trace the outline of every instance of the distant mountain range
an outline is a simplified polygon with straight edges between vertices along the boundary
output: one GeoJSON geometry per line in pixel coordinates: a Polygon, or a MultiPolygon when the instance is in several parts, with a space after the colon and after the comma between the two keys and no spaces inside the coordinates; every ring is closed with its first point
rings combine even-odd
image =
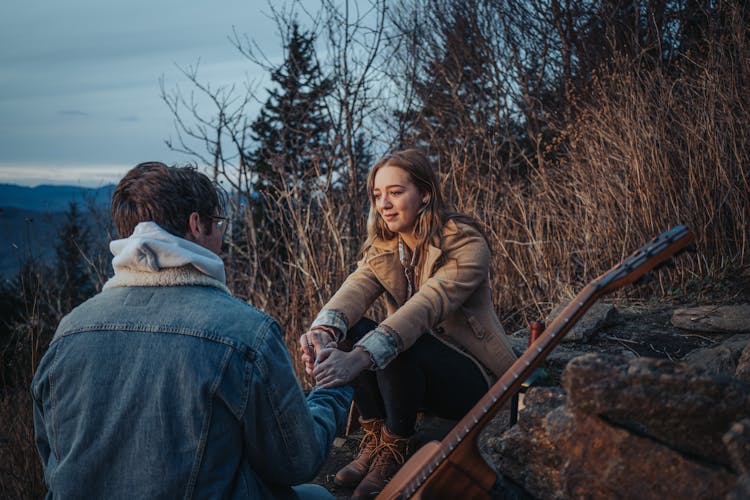
{"type": "Polygon", "coordinates": [[[98,206],[109,204],[115,185],[106,185],[100,188],[89,188],[70,186],[40,185],[33,188],[11,184],[0,184],[0,207],[12,207],[39,212],[67,212],[70,201],[75,201],[81,209],[92,203],[98,206]]]}
{"type": "Polygon", "coordinates": [[[11,279],[16,275],[22,262],[30,257],[51,263],[55,255],[54,247],[58,237],[59,229],[64,222],[71,202],[75,202],[81,214],[87,214],[90,207],[107,212],[114,185],[109,185],[98,188],[87,188],[72,186],[61,186],[43,185],[32,188],[10,184],[0,184],[0,279],[11,279]]]}

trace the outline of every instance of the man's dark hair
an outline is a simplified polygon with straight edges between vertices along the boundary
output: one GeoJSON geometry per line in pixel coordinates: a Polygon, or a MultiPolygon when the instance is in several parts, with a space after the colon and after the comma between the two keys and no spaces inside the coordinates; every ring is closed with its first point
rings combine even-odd
{"type": "Polygon", "coordinates": [[[112,196],[111,211],[117,233],[123,238],[130,236],[138,222],[153,221],[167,231],[179,237],[184,237],[189,229],[189,217],[192,212],[198,213],[203,223],[209,227],[209,234],[213,227],[212,216],[225,216],[226,194],[205,175],[192,166],[168,166],[160,162],[144,162],[134,167],[121,179],[112,196]]]}

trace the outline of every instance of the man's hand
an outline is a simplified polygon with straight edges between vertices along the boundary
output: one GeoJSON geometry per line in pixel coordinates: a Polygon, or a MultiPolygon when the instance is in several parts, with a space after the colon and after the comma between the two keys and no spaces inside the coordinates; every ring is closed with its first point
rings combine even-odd
{"type": "Polygon", "coordinates": [[[331,388],[346,384],[352,380],[364,370],[370,367],[372,364],[370,356],[368,352],[362,348],[357,347],[350,352],[346,352],[335,348],[325,348],[318,352],[317,362],[313,371],[316,381],[316,387],[327,388],[331,388]]]}
{"type": "Polygon", "coordinates": [[[300,344],[299,349],[301,353],[301,359],[305,366],[305,372],[312,376],[315,363],[316,357],[321,350],[328,347],[335,348],[337,345],[329,333],[321,329],[312,328],[300,337],[300,344]]]}

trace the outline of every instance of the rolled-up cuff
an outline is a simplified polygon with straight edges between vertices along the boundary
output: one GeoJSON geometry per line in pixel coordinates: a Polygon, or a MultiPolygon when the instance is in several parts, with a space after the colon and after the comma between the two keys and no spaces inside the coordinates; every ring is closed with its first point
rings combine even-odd
{"type": "Polygon", "coordinates": [[[340,338],[334,339],[338,342],[345,338],[348,327],[348,323],[344,314],[337,310],[326,309],[321,310],[313,322],[310,328],[317,326],[327,326],[331,327],[340,334],[340,338]]]}
{"type": "Polygon", "coordinates": [[[399,354],[401,341],[397,333],[387,326],[380,325],[368,333],[359,341],[354,345],[363,347],[370,355],[376,369],[382,369],[399,354]]]}

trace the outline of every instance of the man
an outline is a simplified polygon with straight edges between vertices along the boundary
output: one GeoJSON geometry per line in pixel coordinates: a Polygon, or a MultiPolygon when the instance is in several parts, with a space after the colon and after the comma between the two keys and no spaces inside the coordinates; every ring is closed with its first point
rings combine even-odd
{"type": "Polygon", "coordinates": [[[279,325],[266,314],[232,297],[226,287],[223,262],[218,255],[225,227],[224,196],[206,176],[189,167],[169,167],[161,163],[142,163],[126,174],[113,193],[112,216],[121,239],[111,242],[115,275],[103,286],[103,291],[72,311],[62,320],[32,382],[36,438],[50,498],[332,498],[324,488],[314,485],[290,487],[311,479],[324,461],[337,431],[342,426],[353,394],[350,388],[313,390],[306,399],[295,377],[279,325]]]}

